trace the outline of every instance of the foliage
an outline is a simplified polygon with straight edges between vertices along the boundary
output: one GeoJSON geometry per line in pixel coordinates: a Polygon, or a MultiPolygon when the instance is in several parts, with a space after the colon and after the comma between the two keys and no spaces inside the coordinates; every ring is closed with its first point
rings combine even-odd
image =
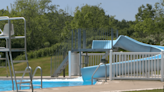
{"type": "Polygon", "coordinates": [[[74,29],[81,28],[85,29],[88,28],[92,28],[97,29],[107,27],[109,23],[108,24],[109,16],[105,15],[105,11],[99,6],[90,6],[86,4],[87,5],[80,7],[82,8],[76,7],[76,9],[74,15],[74,17],[72,21],[71,22],[71,27],[74,29]]]}
{"type": "MultiPolygon", "coordinates": [[[[105,10],[102,8],[100,4],[93,6],[87,4],[81,7],[77,6],[74,12],[74,16],[70,15],[65,10],[59,9],[59,5],[51,4],[51,0],[16,0],[14,4],[11,5],[11,11],[9,8],[0,10],[0,16],[18,17],[17,16],[25,17],[26,21],[27,29],[27,43],[28,59],[35,58],[49,55],[53,53],[57,50],[62,48],[71,48],[69,44],[72,30],[76,30],[80,28],[87,31],[87,36],[91,38],[86,39],[87,41],[88,47],[91,47],[91,43],[93,39],[102,39],[99,34],[102,33],[107,34],[110,39],[111,34],[107,31],[103,30],[111,30],[112,27],[115,30],[119,30],[119,34],[124,35],[130,36],[133,38],[145,43],[152,44],[163,45],[164,36],[162,36],[164,33],[162,30],[164,29],[164,7],[163,9],[164,4],[164,0],[156,3],[154,9],[152,5],[148,4],[145,6],[143,5],[138,8],[138,12],[135,16],[136,20],[134,21],[128,21],[124,19],[120,21],[115,19],[115,15],[110,15],[110,16],[105,14],[105,10]]],[[[24,34],[22,29],[24,24],[23,20],[11,21],[14,25],[15,35],[22,35],[24,34]]],[[[12,42],[12,47],[24,47],[24,43],[23,40],[16,40],[12,42]]],[[[0,21],[0,27],[3,31],[3,26],[8,21],[0,21]]],[[[5,46],[5,41],[0,41],[1,46],[5,46]]],[[[15,59],[21,59],[25,56],[21,55],[15,59]]],[[[20,54],[14,55],[16,56],[20,54]]]]}
{"type": "Polygon", "coordinates": [[[163,13],[162,14],[163,10],[164,9],[160,8],[160,4],[163,8],[163,0],[161,3],[157,3],[155,4],[155,8],[152,7],[152,5],[148,4],[146,6],[142,5],[143,6],[139,7],[138,12],[136,15],[136,18],[135,25],[133,25],[134,27],[134,36],[137,37],[144,38],[150,35],[152,35],[152,38],[155,39],[154,44],[160,44],[160,42],[162,39],[161,33],[162,34],[163,34],[162,30],[164,29],[162,25],[163,25],[164,21],[162,20],[164,20],[163,13]]]}

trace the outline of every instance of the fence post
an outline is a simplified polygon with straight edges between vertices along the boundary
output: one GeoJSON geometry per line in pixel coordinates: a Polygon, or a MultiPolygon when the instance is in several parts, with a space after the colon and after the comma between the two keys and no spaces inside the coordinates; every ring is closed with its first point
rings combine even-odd
{"type": "Polygon", "coordinates": [[[109,60],[110,66],[109,65],[110,68],[109,72],[110,76],[110,81],[112,81],[112,50],[110,50],[110,62],[109,60]]]}
{"type": "Polygon", "coordinates": [[[116,38],[118,38],[118,30],[116,30],[116,38]]]}
{"type": "Polygon", "coordinates": [[[78,50],[82,49],[81,48],[81,31],[82,30],[78,29],[78,50]]]}
{"type": "MultiPolygon", "coordinates": [[[[66,53],[65,55],[66,52],[66,49],[65,47],[63,54],[63,61],[65,58],[66,53]]],[[[63,71],[63,77],[65,77],[65,68],[63,71]]]]}
{"type": "Polygon", "coordinates": [[[50,76],[52,76],[52,54],[51,56],[51,61],[50,72],[50,76]]]}
{"type": "Polygon", "coordinates": [[[113,49],[113,29],[111,27],[111,49],[113,49]]]}
{"type": "Polygon", "coordinates": [[[83,30],[83,49],[86,49],[86,32],[87,31],[83,30]]]}
{"type": "MultiPolygon", "coordinates": [[[[72,29],[72,34],[71,45],[71,50],[73,50],[73,31],[72,29]]],[[[76,42],[75,43],[76,45],[76,42]]]]}
{"type": "Polygon", "coordinates": [[[164,65],[163,60],[163,53],[164,51],[161,51],[161,80],[163,83],[163,63],[164,65]]]}
{"type": "Polygon", "coordinates": [[[81,56],[82,52],[80,50],[79,52],[79,76],[81,76],[81,56]]]}
{"type": "Polygon", "coordinates": [[[69,77],[71,77],[71,51],[68,51],[68,58],[69,70],[69,77]]]}

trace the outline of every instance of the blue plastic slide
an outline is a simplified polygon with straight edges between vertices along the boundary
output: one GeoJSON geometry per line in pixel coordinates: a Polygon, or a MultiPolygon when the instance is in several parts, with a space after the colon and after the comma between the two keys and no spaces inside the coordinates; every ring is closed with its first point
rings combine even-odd
{"type": "MultiPolygon", "coordinates": [[[[157,55],[152,57],[139,59],[130,61],[134,63],[138,63],[140,66],[137,67],[133,65],[135,64],[130,64],[128,68],[124,66],[128,66],[128,63],[129,61],[125,61],[121,62],[112,63],[112,72],[113,76],[120,74],[125,74],[129,69],[129,71],[133,71],[133,73],[140,70],[136,70],[139,69],[140,69],[144,72],[150,70],[152,65],[156,65],[156,68],[161,69],[161,62],[160,60],[161,56],[159,55],[157,55]],[[149,64],[150,64],[148,68],[147,66],[147,70],[145,66],[146,65],[148,66],[148,63],[144,62],[149,59],[151,60],[154,59],[159,59],[159,64],[151,64],[151,61],[149,64]],[[121,63],[121,66],[116,68],[116,66],[120,65],[121,63]],[[140,64],[139,63],[139,61],[141,61],[140,64]],[[121,72],[120,70],[121,68],[121,72]]],[[[119,47],[126,50],[133,52],[160,52],[164,50],[164,47],[162,46],[151,45],[139,42],[127,36],[120,35],[116,40],[113,40],[113,47],[119,47]]],[[[93,40],[92,45],[92,49],[111,49],[111,41],[109,40],[93,40]]],[[[81,70],[82,76],[84,81],[90,81],[93,73],[98,66],[98,65],[94,66],[93,66],[81,68],[81,70]]],[[[98,78],[106,76],[105,75],[105,70],[104,65],[101,65],[97,72],[95,73],[94,78],[98,78]]],[[[107,64],[107,76],[109,76],[109,72],[110,64],[107,64]]]]}

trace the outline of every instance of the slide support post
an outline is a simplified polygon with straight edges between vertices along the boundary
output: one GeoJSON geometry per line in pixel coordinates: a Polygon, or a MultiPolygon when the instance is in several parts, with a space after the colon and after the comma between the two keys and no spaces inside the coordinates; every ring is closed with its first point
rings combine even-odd
{"type": "Polygon", "coordinates": [[[163,64],[163,53],[164,51],[161,51],[161,80],[163,83],[163,68],[164,70],[163,66],[164,62],[163,64]]]}
{"type": "Polygon", "coordinates": [[[110,50],[110,62],[109,60],[110,66],[109,65],[110,68],[110,72],[109,70],[110,74],[109,72],[110,76],[110,81],[112,81],[112,50],[110,50]]]}
{"type": "Polygon", "coordinates": [[[69,69],[69,77],[71,77],[71,51],[68,51],[68,57],[69,69]]]}

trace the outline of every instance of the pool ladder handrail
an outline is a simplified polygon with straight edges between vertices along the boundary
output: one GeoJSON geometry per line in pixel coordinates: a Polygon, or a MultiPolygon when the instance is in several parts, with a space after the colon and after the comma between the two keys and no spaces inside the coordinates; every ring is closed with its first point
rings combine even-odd
{"type": "MultiPolygon", "coordinates": [[[[26,67],[24,72],[22,76],[22,79],[19,81],[22,82],[22,81],[27,70],[28,68],[31,72],[32,75],[32,69],[29,65],[29,67],[26,67]]],[[[20,85],[20,90],[21,88],[21,84],[20,85]]]]}
{"type": "Polygon", "coordinates": [[[101,65],[105,65],[105,83],[107,80],[107,67],[104,61],[105,59],[101,59],[103,60],[103,63],[101,60],[101,62],[92,75],[91,81],[91,85],[93,85],[93,80],[94,78],[93,77],[94,75],[97,71],[101,65]]]}
{"type": "MultiPolygon", "coordinates": [[[[32,80],[34,76],[35,75],[37,70],[40,69],[41,75],[41,85],[32,85],[35,86],[40,86],[42,89],[42,68],[39,66],[38,65],[35,69],[34,74],[33,72],[32,80]]],[[[24,72],[22,76],[21,83],[24,77],[25,73],[25,72],[24,72]]],[[[29,65],[31,71],[32,73],[32,69],[29,65]]],[[[26,67],[25,71],[29,68],[27,67],[26,67]]],[[[20,88],[21,90],[21,86],[24,86],[20,84],[20,88]]]]}
{"type": "MultiPolygon", "coordinates": [[[[35,69],[35,70],[32,77],[33,78],[36,73],[37,70],[40,69],[41,77],[41,83],[40,87],[42,88],[42,68],[39,66],[38,65],[35,69]]],[[[37,85],[32,85],[35,86],[39,86],[37,85]]]]}

